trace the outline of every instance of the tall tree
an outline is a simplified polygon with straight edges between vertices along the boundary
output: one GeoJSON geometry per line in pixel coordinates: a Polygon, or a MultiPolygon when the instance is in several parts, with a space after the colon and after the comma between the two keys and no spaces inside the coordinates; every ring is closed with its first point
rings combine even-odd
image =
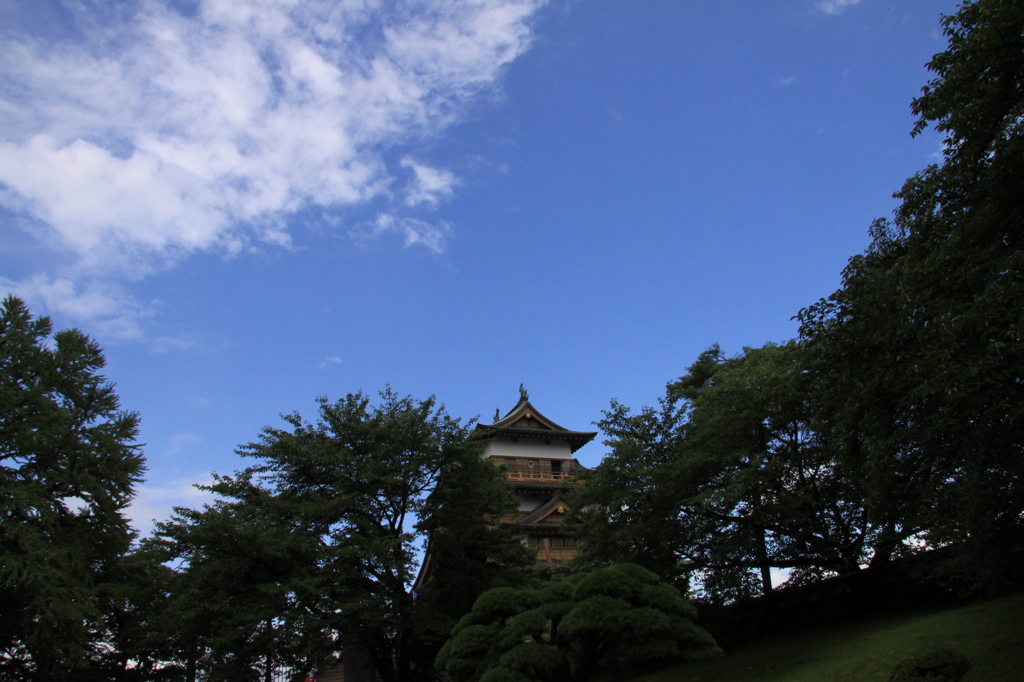
{"type": "Polygon", "coordinates": [[[815,428],[801,346],[790,343],[745,349],[742,355],[727,359],[716,346],[701,354],[685,376],[669,385],[658,412],[647,407],[637,416],[615,403],[601,425],[613,450],[578,492],[577,504],[583,511],[581,560],[627,560],[698,577],[708,599],[719,602],[772,589],[770,569],[783,566],[808,574],[855,572],[872,537],[864,511],[862,495],[855,481],[831,455],[815,428]]]}
{"type": "Polygon", "coordinates": [[[1021,557],[1024,496],[1024,307],[1024,152],[1024,6],[1012,0],[964,1],[958,12],[942,20],[950,45],[927,65],[936,75],[911,106],[918,119],[913,135],[932,125],[945,134],[943,164],[930,166],[907,181],[897,196],[902,201],[892,221],[880,220],[872,228],[873,242],[865,254],[850,259],[839,291],[800,313],[801,334],[819,358],[814,364],[830,423],[852,465],[864,469],[872,519],[883,529],[888,542],[880,543],[875,558],[881,562],[909,548],[908,539],[925,539],[932,545],[954,542],[979,579],[989,581],[1021,557]]]}
{"type": "Polygon", "coordinates": [[[420,620],[417,637],[422,651],[421,659],[430,662],[450,635],[452,629],[462,616],[470,611],[476,599],[489,589],[506,586],[519,586],[532,577],[526,569],[536,565],[536,553],[511,535],[510,527],[501,524],[501,516],[518,508],[519,498],[504,479],[505,466],[495,466],[494,460],[471,457],[448,465],[434,493],[428,497],[416,529],[430,538],[427,548],[428,564],[422,567],[420,594],[415,595],[420,620]]]}
{"type": "Polygon", "coordinates": [[[143,456],[133,442],[137,433],[138,415],[121,411],[114,387],[98,372],[106,364],[99,346],[78,330],[61,331],[51,337],[52,325],[48,317],[34,319],[22,300],[8,296],[0,306],[0,578],[0,674],[7,679],[59,680],[72,678],[94,658],[97,650],[111,636],[103,624],[103,596],[114,578],[115,566],[128,550],[133,534],[123,514],[143,471],[143,456]]]}
{"type": "Polygon", "coordinates": [[[171,520],[158,525],[157,535],[146,542],[146,547],[166,561],[179,560],[185,565],[172,579],[171,595],[159,627],[175,643],[173,659],[185,668],[187,680],[194,680],[198,674],[217,680],[242,680],[271,677],[277,667],[297,667],[333,643],[315,623],[315,614],[297,602],[312,571],[316,571],[316,540],[293,516],[283,515],[273,497],[256,486],[244,486],[234,479],[219,478],[212,488],[220,490],[230,486],[232,498],[218,500],[201,510],[177,509],[171,520]]]}
{"type": "MultiPolygon", "coordinates": [[[[290,429],[266,428],[259,439],[238,451],[261,462],[232,476],[220,477],[210,488],[223,499],[201,511],[179,510],[176,518],[159,530],[165,544],[188,562],[179,596],[191,612],[190,631],[206,667],[231,659],[236,670],[216,673],[229,678],[249,669],[268,669],[255,655],[269,649],[310,656],[343,647],[358,647],[369,653],[382,680],[393,682],[427,675],[442,636],[458,616],[443,613],[443,600],[411,593],[420,543],[429,531],[436,540],[432,553],[445,572],[434,581],[436,588],[461,582],[468,593],[491,586],[494,571],[520,555],[510,534],[485,523],[515,506],[496,467],[479,459],[482,443],[470,437],[469,429],[430,399],[418,401],[385,390],[376,406],[360,392],[333,403],[321,398],[319,420],[313,425],[294,413],[285,417],[290,429]],[[218,604],[209,604],[202,596],[212,589],[223,595],[218,604]],[[240,579],[244,575],[245,590],[218,587],[240,579]]],[[[461,594],[451,606],[466,600],[461,594]]]]}
{"type": "Polygon", "coordinates": [[[699,491],[691,500],[698,514],[715,523],[708,529],[716,539],[708,548],[706,559],[711,565],[752,562],[760,574],[763,592],[771,590],[770,567],[785,567],[805,571],[844,573],[856,571],[873,534],[864,513],[863,498],[855,477],[833,458],[828,443],[817,430],[803,348],[792,342],[780,346],[769,344],[760,348],[747,348],[742,355],[723,362],[697,386],[693,372],[669,387],[693,402],[684,453],[676,465],[679,475],[699,491]]]}
{"type": "Polygon", "coordinates": [[[671,465],[679,455],[685,435],[684,431],[689,406],[669,396],[660,399],[658,408],[646,407],[634,415],[629,408],[614,400],[598,425],[607,437],[604,443],[612,450],[598,466],[591,470],[577,471],[577,478],[585,483],[571,491],[570,504],[577,511],[579,522],[573,529],[580,541],[575,563],[589,567],[619,562],[634,562],[660,575],[682,588],[686,588],[689,571],[684,549],[691,540],[679,520],[681,499],[687,495],[674,489],[668,479],[671,465]]]}
{"type": "MultiPolygon", "coordinates": [[[[117,682],[157,682],[162,680],[180,682],[183,670],[176,631],[173,622],[169,622],[169,602],[175,575],[173,570],[162,563],[163,555],[152,550],[145,541],[135,547],[118,563],[110,584],[104,586],[102,598],[104,623],[110,636],[100,649],[90,671],[93,679],[111,680],[117,682]]],[[[77,679],[86,679],[86,674],[78,673],[77,679]]]]}

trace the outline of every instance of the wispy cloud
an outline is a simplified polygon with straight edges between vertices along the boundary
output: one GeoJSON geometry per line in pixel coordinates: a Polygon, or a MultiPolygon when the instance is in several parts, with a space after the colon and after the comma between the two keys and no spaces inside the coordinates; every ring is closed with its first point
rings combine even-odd
{"type": "MultiPolygon", "coordinates": [[[[288,247],[287,216],[312,205],[328,211],[391,195],[407,208],[430,208],[452,195],[458,179],[451,173],[405,156],[399,169],[388,167],[383,152],[397,144],[433,136],[458,119],[462,104],[494,86],[506,66],[530,46],[530,18],[548,0],[479,0],[474,2],[346,0],[202,0],[188,16],[161,2],[138,0],[107,12],[68,0],[64,9],[75,18],[74,39],[34,35],[7,26],[0,58],[0,205],[34,220],[52,245],[74,255],[73,294],[63,297],[82,299],[89,277],[139,277],[201,250],[237,253],[257,243],[288,247]],[[396,195],[393,188],[411,169],[413,178],[396,195]]],[[[395,218],[411,243],[437,251],[442,241],[436,229],[423,230],[410,218],[395,218]]],[[[129,320],[146,309],[122,297],[129,320]]],[[[128,322],[120,333],[129,337],[139,329],[128,322]]]]}
{"type": "Polygon", "coordinates": [[[343,363],[343,359],[335,356],[326,357],[321,360],[319,364],[319,369],[322,370],[335,366],[339,365],[343,363]]]}
{"type": "Polygon", "coordinates": [[[74,279],[37,274],[18,283],[0,275],[0,291],[18,296],[30,304],[34,310],[45,310],[60,315],[74,324],[89,324],[96,332],[109,339],[133,340],[141,338],[144,334],[143,323],[153,316],[158,305],[155,301],[143,307],[121,286],[101,279],[89,278],[74,279]]]}
{"type": "Polygon", "coordinates": [[[222,339],[214,338],[207,334],[192,332],[185,332],[175,335],[162,335],[151,337],[149,343],[151,350],[157,354],[164,354],[172,351],[185,352],[200,355],[205,355],[222,352],[230,345],[222,339]]]}
{"type": "Polygon", "coordinates": [[[848,7],[858,4],[861,0],[820,0],[814,5],[824,12],[831,15],[837,15],[843,12],[848,7]]]}
{"type": "Polygon", "coordinates": [[[205,504],[212,503],[215,497],[212,493],[196,488],[196,484],[210,485],[213,478],[208,474],[191,477],[183,477],[159,485],[143,484],[137,488],[136,495],[127,511],[127,515],[133,526],[144,535],[149,534],[153,528],[153,521],[165,521],[169,519],[175,507],[200,508],[205,504]]]}
{"type": "Polygon", "coordinates": [[[387,234],[396,234],[402,236],[405,247],[420,246],[424,247],[436,254],[443,254],[447,248],[447,242],[452,233],[452,226],[447,221],[438,221],[436,224],[413,218],[399,217],[389,214],[382,214],[377,216],[369,231],[353,231],[352,235],[358,239],[364,239],[368,237],[377,237],[387,234]]]}
{"type": "Polygon", "coordinates": [[[433,207],[437,205],[440,200],[451,197],[458,182],[454,174],[446,170],[433,168],[424,164],[419,163],[408,157],[401,160],[401,165],[412,170],[414,175],[413,179],[409,184],[406,192],[405,205],[412,207],[423,204],[433,207]]]}
{"type": "Polygon", "coordinates": [[[176,435],[170,438],[165,449],[165,455],[172,455],[177,454],[190,447],[199,444],[203,442],[203,437],[197,433],[185,432],[176,435]]]}

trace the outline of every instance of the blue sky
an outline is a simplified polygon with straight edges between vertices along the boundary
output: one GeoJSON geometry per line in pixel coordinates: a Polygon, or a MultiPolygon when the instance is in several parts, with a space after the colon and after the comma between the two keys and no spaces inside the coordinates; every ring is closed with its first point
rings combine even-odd
{"type": "MultiPolygon", "coordinates": [[[[938,158],[940,140],[932,131],[912,140],[909,103],[929,77],[923,65],[944,46],[938,15],[955,11],[954,1],[870,0],[681,1],[409,0],[129,0],[114,4],[81,0],[0,0],[0,288],[21,296],[60,327],[78,326],[101,342],[124,408],[140,412],[149,473],[131,513],[143,529],[175,505],[202,503],[191,484],[247,465],[233,451],[291,410],[313,418],[316,397],[392,388],[419,398],[434,394],[454,415],[469,419],[513,407],[522,381],[538,409],[568,428],[586,431],[614,398],[637,408],[652,403],[701,351],[716,341],[728,352],[794,337],[796,312],[837,288],[846,259],[865,248],[871,220],[891,214],[902,180],[938,158]]],[[[585,465],[597,464],[605,448],[596,442],[577,453],[585,465]]]]}

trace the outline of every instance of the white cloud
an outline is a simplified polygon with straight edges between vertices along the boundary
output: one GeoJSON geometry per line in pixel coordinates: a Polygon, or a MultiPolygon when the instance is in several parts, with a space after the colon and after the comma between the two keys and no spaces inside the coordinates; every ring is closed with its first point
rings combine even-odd
{"type": "Polygon", "coordinates": [[[792,569],[786,568],[773,568],[769,570],[773,587],[777,587],[789,579],[792,573],[792,569]]]}
{"type": "Polygon", "coordinates": [[[179,478],[160,485],[146,484],[138,486],[135,497],[127,510],[127,515],[133,526],[145,536],[153,529],[153,521],[165,521],[169,519],[175,507],[199,508],[214,501],[216,497],[208,491],[196,489],[195,484],[210,485],[213,481],[210,474],[179,478]]]}
{"type": "MultiPolygon", "coordinates": [[[[72,40],[34,36],[6,27],[0,59],[0,205],[40,223],[50,244],[75,256],[75,289],[82,290],[81,277],[139,277],[199,251],[240,252],[255,241],[288,248],[287,216],[311,205],[329,210],[387,196],[396,176],[382,155],[391,146],[433,136],[457,119],[463,103],[494,86],[506,66],[529,47],[531,40],[530,18],[548,0],[397,0],[201,0],[193,16],[184,16],[159,0],[139,0],[102,15],[85,4],[66,0],[65,10],[76,20],[72,40]]],[[[407,157],[400,164],[414,173],[403,199],[407,208],[431,207],[452,195],[456,176],[407,157]]],[[[406,241],[438,252],[445,231],[401,218],[406,241]]],[[[129,319],[144,307],[123,298],[129,319]]],[[[121,333],[135,334],[129,323],[121,333]]]]}
{"type": "Polygon", "coordinates": [[[194,331],[184,330],[168,335],[151,335],[147,337],[146,341],[151,351],[156,354],[165,354],[173,352],[185,352],[195,355],[205,355],[222,354],[230,350],[231,344],[229,340],[221,336],[201,331],[194,331]]]}
{"type": "Polygon", "coordinates": [[[157,303],[153,302],[146,306],[141,305],[121,287],[110,282],[94,279],[75,280],[67,278],[54,278],[43,275],[36,275],[21,282],[16,282],[0,276],[0,290],[18,296],[27,302],[33,310],[43,309],[59,315],[75,324],[88,323],[98,333],[107,338],[135,340],[143,336],[143,322],[153,316],[157,303]]]}
{"type": "Polygon", "coordinates": [[[409,185],[406,191],[405,205],[412,207],[422,204],[426,204],[432,207],[437,205],[441,199],[447,199],[453,195],[454,189],[458,182],[454,174],[446,170],[433,168],[415,161],[409,157],[401,159],[401,166],[412,170],[414,175],[413,181],[409,185]]]}
{"type": "Polygon", "coordinates": [[[327,357],[322,359],[319,365],[319,369],[323,370],[329,367],[339,365],[343,363],[343,359],[335,356],[327,357]]]}
{"type": "Polygon", "coordinates": [[[65,509],[76,514],[85,510],[91,505],[84,499],[77,496],[71,496],[60,499],[60,502],[65,509]]]}
{"type": "MultiPolygon", "coordinates": [[[[452,232],[451,225],[445,221],[439,221],[436,225],[422,220],[411,218],[401,218],[388,214],[379,214],[370,231],[370,235],[375,237],[385,234],[397,234],[402,236],[405,248],[419,245],[424,247],[436,254],[444,253],[447,248],[447,240],[452,232]]],[[[354,233],[354,237],[365,236],[365,233],[354,233]]]]}
{"type": "Polygon", "coordinates": [[[814,4],[824,12],[831,15],[837,15],[843,12],[848,7],[858,4],[861,0],[820,0],[814,4]]]}
{"type": "Polygon", "coordinates": [[[188,447],[202,443],[203,439],[201,435],[190,432],[184,432],[171,437],[165,450],[165,455],[171,455],[179,453],[188,447]]]}

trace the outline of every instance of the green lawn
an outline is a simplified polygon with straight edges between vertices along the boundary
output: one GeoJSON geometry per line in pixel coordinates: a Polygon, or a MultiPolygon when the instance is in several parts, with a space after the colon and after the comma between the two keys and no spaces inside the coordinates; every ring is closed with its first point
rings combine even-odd
{"type": "Polygon", "coordinates": [[[997,600],[953,609],[834,627],[814,633],[781,637],[742,649],[718,660],[680,666],[634,678],[629,682],[885,682],[893,665],[929,645],[946,644],[966,654],[972,666],[963,682],[1024,682],[1024,594],[997,600]]]}

